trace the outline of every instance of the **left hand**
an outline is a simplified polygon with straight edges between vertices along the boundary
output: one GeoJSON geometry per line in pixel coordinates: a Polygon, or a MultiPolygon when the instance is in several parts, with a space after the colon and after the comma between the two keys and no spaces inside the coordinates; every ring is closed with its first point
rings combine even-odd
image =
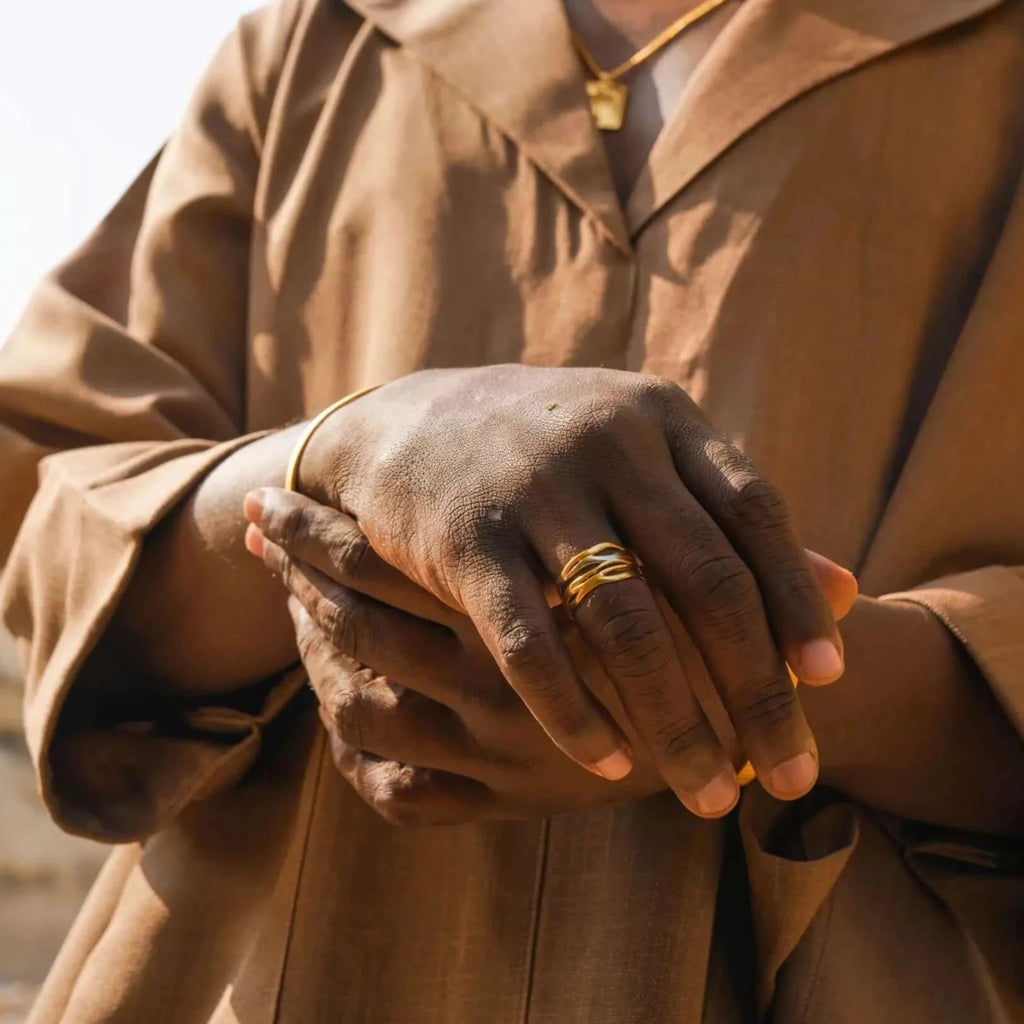
{"type": "MultiPolygon", "coordinates": [[[[621,711],[618,718],[637,748],[636,766],[627,778],[613,783],[582,768],[554,745],[504,678],[469,619],[446,606],[380,558],[351,518],[298,495],[281,495],[295,509],[296,534],[285,540],[289,553],[250,524],[245,543],[287,586],[299,653],[318,698],[335,765],[357,794],[391,824],[439,825],[483,820],[540,818],[592,806],[641,798],[664,788],[664,782],[621,711]],[[314,566],[331,566],[331,577],[314,566]]],[[[602,680],[599,696],[613,705],[614,689],[579,639],[576,653],[602,680]]]]}
{"type": "MultiPolygon", "coordinates": [[[[504,681],[485,648],[481,653],[461,647],[454,634],[445,638],[443,628],[348,591],[343,596],[334,588],[331,593],[370,628],[361,634],[377,665],[386,664],[419,689],[400,685],[387,670],[368,667],[339,652],[295,596],[288,598],[301,656],[319,703],[335,766],[360,797],[386,821],[396,825],[444,825],[491,819],[525,819],[545,817],[591,806],[638,799],[665,786],[650,759],[641,759],[629,777],[613,784],[585,770],[557,749],[504,681]],[[437,662],[424,659],[427,651],[440,656],[437,662]]],[[[324,582],[306,567],[288,571],[298,590],[324,582]]],[[[269,561],[278,560],[270,549],[269,561]]]]}

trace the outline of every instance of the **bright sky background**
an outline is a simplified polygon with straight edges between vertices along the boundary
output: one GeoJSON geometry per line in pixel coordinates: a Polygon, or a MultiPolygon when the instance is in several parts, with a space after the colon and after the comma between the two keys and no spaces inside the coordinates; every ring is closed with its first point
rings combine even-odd
{"type": "Polygon", "coordinates": [[[36,280],[83,240],[178,122],[192,87],[217,46],[244,11],[260,5],[261,0],[175,0],[170,4],[147,0],[0,0],[0,342],[12,329],[36,280]]]}

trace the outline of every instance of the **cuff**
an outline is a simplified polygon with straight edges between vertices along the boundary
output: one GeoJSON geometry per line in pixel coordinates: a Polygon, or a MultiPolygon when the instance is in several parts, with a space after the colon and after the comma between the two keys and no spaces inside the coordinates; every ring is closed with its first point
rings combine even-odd
{"type": "Polygon", "coordinates": [[[885,595],[884,600],[897,600],[914,602],[931,610],[959,640],[982,674],[1017,732],[1024,737],[1024,575],[1020,569],[994,565],[972,571],[949,576],[904,592],[885,595]]]}
{"type": "Polygon", "coordinates": [[[224,443],[193,441],[107,445],[69,451],[43,461],[39,489],[23,524],[6,567],[0,601],[6,623],[18,642],[25,673],[25,729],[43,800],[56,822],[69,832],[108,842],[134,841],[162,828],[189,803],[238,779],[257,757],[262,729],[304,683],[300,673],[291,673],[235,707],[162,707],[149,721],[88,722],[89,716],[63,714],[87,659],[95,648],[130,581],[147,534],[223,459],[265,434],[259,432],[224,443]]]}

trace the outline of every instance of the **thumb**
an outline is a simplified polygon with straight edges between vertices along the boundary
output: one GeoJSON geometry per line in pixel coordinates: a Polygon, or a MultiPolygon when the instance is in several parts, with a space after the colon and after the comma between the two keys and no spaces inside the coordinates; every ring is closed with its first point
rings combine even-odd
{"type": "Polygon", "coordinates": [[[815,575],[824,592],[836,620],[840,620],[848,614],[852,607],[858,594],[858,583],[853,574],[824,556],[808,549],[806,552],[815,575]]]}

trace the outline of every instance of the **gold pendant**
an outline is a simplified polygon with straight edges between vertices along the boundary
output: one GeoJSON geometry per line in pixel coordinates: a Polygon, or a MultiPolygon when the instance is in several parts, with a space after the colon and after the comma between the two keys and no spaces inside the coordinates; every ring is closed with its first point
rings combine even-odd
{"type": "Polygon", "coordinates": [[[599,78],[584,82],[594,124],[600,131],[616,131],[622,128],[629,89],[626,85],[609,78],[599,78]]]}

